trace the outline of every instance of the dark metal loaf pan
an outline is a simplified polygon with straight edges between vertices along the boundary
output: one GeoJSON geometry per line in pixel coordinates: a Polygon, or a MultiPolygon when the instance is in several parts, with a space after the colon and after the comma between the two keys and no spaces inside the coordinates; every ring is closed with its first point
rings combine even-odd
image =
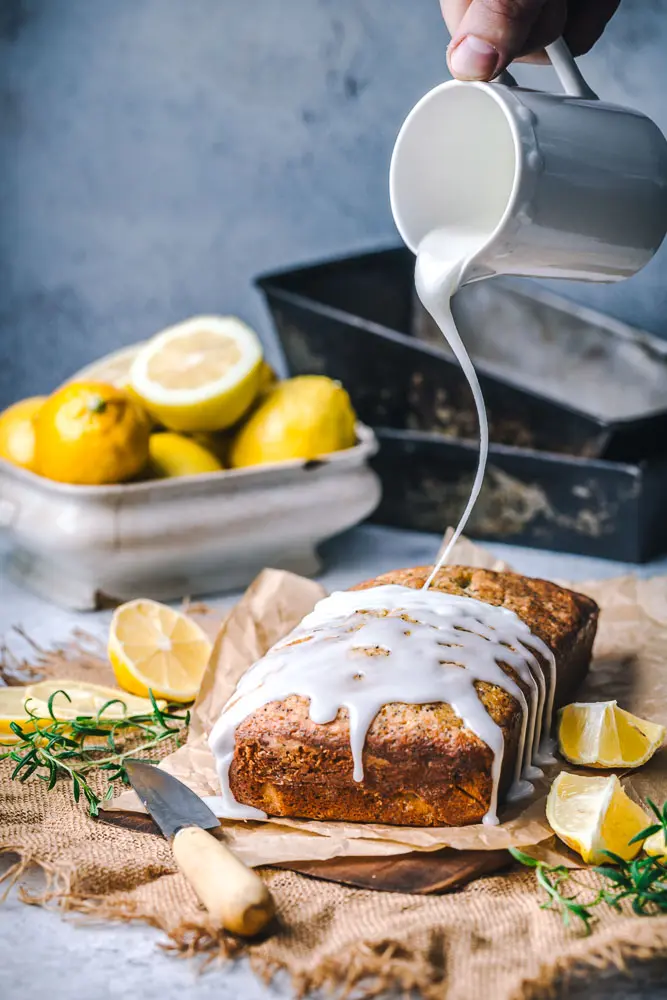
{"type": "MultiPolygon", "coordinates": [[[[667,552],[667,518],[664,507],[667,494],[667,457],[631,464],[558,455],[548,455],[502,445],[491,445],[484,486],[466,533],[475,538],[636,563],[647,561],[667,552]]],[[[474,444],[445,440],[441,435],[388,429],[376,429],[381,448],[373,463],[383,485],[383,498],[372,518],[376,523],[405,528],[442,532],[446,526],[457,524],[469,495],[479,453],[474,444]]]]}
{"type": "MultiPolygon", "coordinates": [[[[458,326],[476,364],[489,413],[491,438],[496,443],[567,455],[634,461],[667,450],[667,343],[547,292],[532,283],[496,279],[464,287],[453,300],[458,326]]],[[[341,380],[349,391],[361,420],[373,426],[438,433],[450,438],[474,441],[479,430],[470,391],[461,370],[413,294],[414,257],[405,249],[387,250],[267,275],[257,280],[271,311],[291,374],[323,373],[341,380]]]]}

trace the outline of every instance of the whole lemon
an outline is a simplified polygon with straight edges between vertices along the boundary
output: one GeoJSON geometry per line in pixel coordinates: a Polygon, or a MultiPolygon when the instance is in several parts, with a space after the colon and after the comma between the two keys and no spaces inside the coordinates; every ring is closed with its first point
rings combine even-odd
{"type": "Polygon", "coordinates": [[[72,382],[57,391],[44,403],[36,419],[36,471],[47,478],[71,484],[92,485],[120,483],[135,476],[147,462],[150,428],[150,423],[143,408],[125,391],[104,382],[72,382]]]}
{"type": "Polygon", "coordinates": [[[223,466],[214,454],[197,441],[180,434],[171,432],[158,432],[151,435],[149,443],[149,452],[148,475],[157,478],[170,478],[208,473],[222,470],[223,466]]]}
{"type": "Polygon", "coordinates": [[[231,466],[236,468],[295,459],[312,459],[337,451],[352,447],[356,442],[355,427],[356,418],[349,396],[340,384],[326,377],[313,375],[296,377],[277,384],[262,400],[246,422],[241,427],[231,443],[229,457],[231,466]]]}
{"type": "Polygon", "coordinates": [[[45,397],[31,397],[13,404],[0,415],[0,456],[15,465],[34,471],[35,459],[35,428],[34,421],[45,401],[45,397]]]}

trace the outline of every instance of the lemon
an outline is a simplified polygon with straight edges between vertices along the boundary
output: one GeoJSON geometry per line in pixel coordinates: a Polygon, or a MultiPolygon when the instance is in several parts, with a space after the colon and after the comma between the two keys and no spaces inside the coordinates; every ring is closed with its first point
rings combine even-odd
{"type": "MultiPolygon", "coordinates": [[[[127,715],[135,715],[152,714],[154,710],[150,699],[133,695],[112,687],[74,680],[58,679],[50,679],[26,686],[26,695],[30,700],[30,709],[45,718],[49,718],[48,703],[49,699],[53,694],[52,710],[55,717],[60,720],[66,720],[82,716],[96,716],[107,703],[113,701],[103,712],[103,719],[121,718],[127,715]]],[[[167,706],[163,700],[157,704],[162,709],[167,706]]]]}
{"type": "Polygon", "coordinates": [[[131,365],[144,344],[140,342],[117,350],[86,366],[68,379],[66,384],[76,381],[100,381],[124,389],[128,389],[131,365]]]}
{"type": "Polygon", "coordinates": [[[558,837],[579,854],[585,862],[593,864],[609,863],[610,859],[602,852],[609,851],[629,861],[641,850],[641,843],[629,844],[630,840],[648,826],[648,819],[642,808],[629,798],[616,775],[594,777],[561,772],[552,784],[547,800],[546,810],[547,820],[558,837]]]}
{"type": "MultiPolygon", "coordinates": [[[[34,729],[34,722],[27,713],[25,706],[28,696],[28,688],[24,686],[2,686],[0,690],[0,744],[18,741],[18,737],[13,732],[10,727],[11,722],[17,722],[28,733],[34,729]]],[[[31,711],[37,713],[38,707],[31,702],[30,707],[31,711]]],[[[47,711],[38,721],[47,721],[48,715],[47,711]]]]}
{"type": "Polygon", "coordinates": [[[131,385],[154,418],[170,430],[189,432],[222,430],[236,423],[256,399],[262,379],[262,350],[260,342],[254,331],[234,317],[213,317],[194,318],[163,331],[142,348],[132,365],[130,375],[131,385]]]}
{"type": "Polygon", "coordinates": [[[575,764],[596,767],[636,767],[646,762],[662,744],[665,736],[665,727],[637,717],[619,708],[616,701],[593,703],[574,703],[567,706],[560,712],[558,735],[560,753],[569,761],[575,764]]]}
{"type": "Polygon", "coordinates": [[[42,406],[35,421],[35,467],[42,476],[61,482],[85,485],[114,484],[133,478],[147,462],[150,427],[145,410],[123,390],[99,382],[75,382],[65,386],[52,395],[42,406]]]}
{"type": "Polygon", "coordinates": [[[667,862],[667,845],[665,842],[664,830],[659,830],[647,838],[643,845],[644,850],[648,855],[661,858],[667,862]]]}
{"type": "MultiPolygon", "coordinates": [[[[202,432],[193,434],[192,438],[215,456],[224,468],[229,464],[228,458],[229,448],[237,429],[233,427],[220,432],[202,432]]],[[[270,393],[277,383],[278,377],[273,368],[263,361],[261,365],[259,385],[256,401],[260,400],[270,393]]]]}
{"type": "Polygon", "coordinates": [[[34,471],[35,463],[35,419],[45,401],[45,397],[32,397],[13,404],[0,415],[0,456],[15,465],[34,471]]]}
{"type": "Polygon", "coordinates": [[[152,435],[149,442],[149,456],[148,473],[156,478],[168,478],[195,475],[223,470],[222,464],[212,452],[196,441],[174,432],[160,432],[152,435]]]}
{"type": "MultiPolygon", "coordinates": [[[[46,726],[52,723],[53,719],[66,721],[79,716],[96,716],[107,703],[113,701],[103,712],[103,719],[115,719],[130,715],[151,715],[154,710],[149,699],[128,694],[115,688],[67,679],[51,679],[24,686],[0,687],[0,745],[19,741],[19,737],[11,730],[10,723],[17,722],[26,733],[34,730],[36,721],[46,726]],[[50,713],[48,703],[53,694],[50,713]],[[26,705],[32,714],[27,714],[26,705]],[[67,692],[67,697],[60,692],[67,692]]],[[[157,701],[158,707],[164,709],[167,702],[157,701]]]]}
{"type": "Polygon", "coordinates": [[[236,468],[296,459],[312,459],[354,446],[356,440],[355,427],[356,418],[349,396],[340,384],[325,376],[301,376],[281,382],[267,394],[234,437],[230,449],[230,465],[236,468]]]}
{"type": "Polygon", "coordinates": [[[150,688],[156,697],[162,697],[174,702],[188,702],[195,698],[211,653],[212,644],[198,624],[182,613],[151,600],[140,599],[128,603],[116,609],[111,622],[108,651],[117,681],[123,689],[137,695],[147,695],[150,688]]]}

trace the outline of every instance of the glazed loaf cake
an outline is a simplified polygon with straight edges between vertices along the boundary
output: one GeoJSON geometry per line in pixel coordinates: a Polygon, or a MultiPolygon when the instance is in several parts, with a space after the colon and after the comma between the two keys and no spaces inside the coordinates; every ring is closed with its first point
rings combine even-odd
{"type": "MultiPolygon", "coordinates": [[[[347,709],[340,709],[334,721],[321,725],[311,720],[308,699],[292,695],[259,707],[237,726],[228,774],[230,790],[236,801],[275,816],[419,826],[459,826],[480,822],[489,809],[493,788],[492,771],[494,756],[488,745],[466,726],[448,704],[385,704],[369,727],[363,749],[363,781],[354,781],[347,709]]],[[[555,708],[571,700],[588,669],[599,611],[593,600],[549,582],[485,570],[451,567],[441,570],[432,586],[436,591],[475,599],[512,610],[553,653],[556,667],[555,708]]],[[[505,743],[497,794],[501,803],[511,783],[519,751],[522,713],[518,700],[501,687],[475,680],[476,693],[491,718],[501,729],[505,743]]],[[[430,571],[427,567],[394,571],[352,589],[356,591],[389,584],[421,589],[430,571]]],[[[526,693],[526,686],[510,666],[498,664],[526,693]]]]}

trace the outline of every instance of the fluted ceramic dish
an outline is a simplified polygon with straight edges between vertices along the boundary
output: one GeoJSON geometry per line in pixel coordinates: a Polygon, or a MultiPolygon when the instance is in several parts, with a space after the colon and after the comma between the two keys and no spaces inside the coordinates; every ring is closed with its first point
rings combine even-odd
{"type": "Polygon", "coordinates": [[[308,576],[319,572],[318,544],[360,522],[374,510],[380,499],[380,482],[367,463],[378,449],[372,430],[359,424],[357,446],[310,462],[298,461],[166,480],[97,487],[73,486],[52,482],[0,460],[0,522],[10,536],[8,571],[15,580],[56,604],[76,610],[95,609],[110,600],[125,601],[139,596],[167,600],[243,588],[265,567],[285,569],[308,576]]]}

